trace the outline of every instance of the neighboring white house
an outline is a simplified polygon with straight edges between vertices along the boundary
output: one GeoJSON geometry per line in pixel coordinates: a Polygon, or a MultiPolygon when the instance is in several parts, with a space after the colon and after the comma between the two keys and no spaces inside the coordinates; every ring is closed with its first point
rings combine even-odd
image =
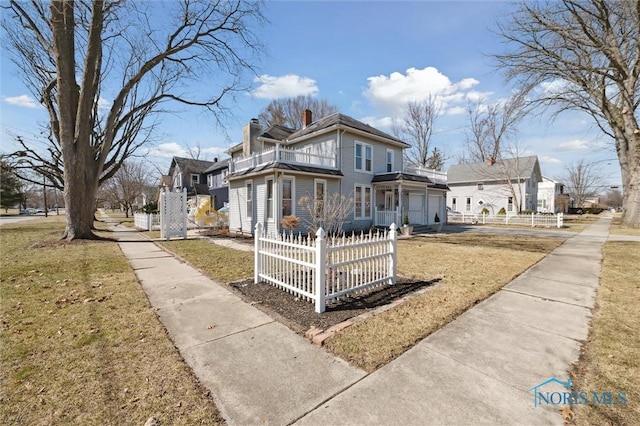
{"type": "MultiPolygon", "coordinates": [[[[311,215],[298,204],[301,198],[307,196],[316,202],[323,202],[335,193],[340,194],[353,202],[353,206],[343,226],[344,230],[367,229],[373,226],[388,226],[394,222],[400,226],[405,215],[413,225],[434,224],[435,213],[444,218],[446,186],[446,174],[426,169],[413,169],[403,166],[403,151],[411,145],[346,115],[336,113],[312,122],[311,112],[306,110],[303,122],[304,128],[297,130],[275,125],[263,130],[257,120],[252,120],[244,127],[242,143],[230,148],[229,180],[229,230],[252,233],[257,222],[268,232],[280,232],[280,220],[285,216],[297,216],[305,222],[311,215]]],[[[303,231],[302,224],[298,230],[303,231]]]]}
{"type": "Polygon", "coordinates": [[[447,205],[451,210],[466,213],[481,213],[485,208],[489,215],[498,214],[503,207],[506,214],[516,214],[520,211],[535,211],[537,205],[538,183],[543,181],[537,156],[528,156],[499,160],[490,159],[485,163],[461,164],[451,166],[447,173],[447,183],[450,189],[447,199],[447,205]]]}
{"type": "Polygon", "coordinates": [[[564,193],[564,185],[560,182],[544,176],[542,176],[542,181],[538,185],[537,207],[537,211],[541,213],[564,213],[568,212],[570,198],[568,194],[564,193]]]}

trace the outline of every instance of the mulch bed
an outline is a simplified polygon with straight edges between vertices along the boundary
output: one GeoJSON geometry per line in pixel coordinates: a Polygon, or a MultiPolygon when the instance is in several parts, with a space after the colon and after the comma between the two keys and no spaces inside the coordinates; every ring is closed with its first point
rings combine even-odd
{"type": "Polygon", "coordinates": [[[306,301],[273,286],[267,283],[254,284],[252,279],[235,282],[229,284],[245,301],[259,308],[302,335],[313,326],[325,330],[334,325],[389,304],[393,301],[417,291],[437,284],[438,280],[430,281],[421,281],[404,277],[398,277],[396,285],[392,286],[386,285],[359,293],[328,304],[325,313],[319,314],[315,312],[313,302],[306,301]]]}

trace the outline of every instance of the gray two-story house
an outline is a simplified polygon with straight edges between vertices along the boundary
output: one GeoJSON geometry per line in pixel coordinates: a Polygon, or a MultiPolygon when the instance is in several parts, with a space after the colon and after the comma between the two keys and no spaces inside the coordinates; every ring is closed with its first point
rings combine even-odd
{"type": "Polygon", "coordinates": [[[243,129],[243,142],[230,149],[229,179],[229,229],[251,234],[259,222],[267,232],[281,232],[280,220],[285,216],[298,216],[303,224],[309,218],[310,212],[300,207],[300,198],[307,197],[322,203],[335,193],[351,201],[351,207],[343,226],[344,230],[368,229],[374,226],[402,225],[405,216],[412,225],[433,225],[436,214],[443,219],[445,210],[446,174],[432,170],[403,167],[403,150],[410,147],[407,143],[351,117],[338,113],[313,121],[309,110],[304,115],[303,128],[297,130],[275,125],[263,130],[257,120],[251,120],[243,129]]]}
{"type": "Polygon", "coordinates": [[[214,209],[218,210],[224,206],[228,201],[228,185],[227,178],[229,163],[229,159],[222,160],[214,159],[214,161],[200,160],[178,157],[173,157],[167,178],[163,178],[163,182],[169,182],[170,189],[173,191],[181,191],[186,188],[188,198],[196,198],[199,196],[211,196],[211,204],[214,209]]]}

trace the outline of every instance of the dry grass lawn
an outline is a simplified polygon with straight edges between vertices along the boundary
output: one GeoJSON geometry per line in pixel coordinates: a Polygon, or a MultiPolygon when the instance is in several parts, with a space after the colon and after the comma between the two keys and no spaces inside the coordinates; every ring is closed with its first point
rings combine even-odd
{"type": "Polygon", "coordinates": [[[204,240],[199,239],[197,240],[184,240],[156,241],[156,243],[187,261],[191,264],[216,281],[223,283],[227,283],[252,277],[254,264],[253,252],[248,252],[236,250],[220,246],[204,240]]]}
{"type": "Polygon", "coordinates": [[[640,425],[640,250],[637,242],[606,242],[604,249],[604,259],[594,315],[591,322],[590,334],[581,361],[572,378],[574,388],[582,392],[626,392],[627,405],[612,405],[574,406],[575,414],[575,425],[640,425]]]}
{"type": "Polygon", "coordinates": [[[212,401],[196,380],[157,319],[127,262],[116,243],[107,241],[62,243],[58,240],[64,225],[62,217],[1,226],[0,322],[0,424],[98,424],[102,425],[143,424],[151,415],[163,424],[219,424],[223,423],[212,401]]]}
{"type": "Polygon", "coordinates": [[[424,294],[383,313],[346,329],[324,343],[329,350],[358,367],[370,372],[391,361],[425,337],[452,320],[472,306],[490,296],[562,243],[563,239],[470,234],[440,234],[399,241],[398,266],[400,274],[425,280],[439,280],[439,284],[424,294]]]}

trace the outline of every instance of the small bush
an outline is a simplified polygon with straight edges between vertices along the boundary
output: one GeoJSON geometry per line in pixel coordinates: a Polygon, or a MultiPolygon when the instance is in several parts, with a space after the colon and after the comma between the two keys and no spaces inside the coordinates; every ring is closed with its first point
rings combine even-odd
{"type": "Polygon", "coordinates": [[[506,211],[504,207],[503,207],[498,211],[498,215],[506,215],[506,211]]]}
{"type": "Polygon", "coordinates": [[[485,214],[486,215],[490,213],[489,210],[485,207],[481,210],[481,214],[485,214]]]}

